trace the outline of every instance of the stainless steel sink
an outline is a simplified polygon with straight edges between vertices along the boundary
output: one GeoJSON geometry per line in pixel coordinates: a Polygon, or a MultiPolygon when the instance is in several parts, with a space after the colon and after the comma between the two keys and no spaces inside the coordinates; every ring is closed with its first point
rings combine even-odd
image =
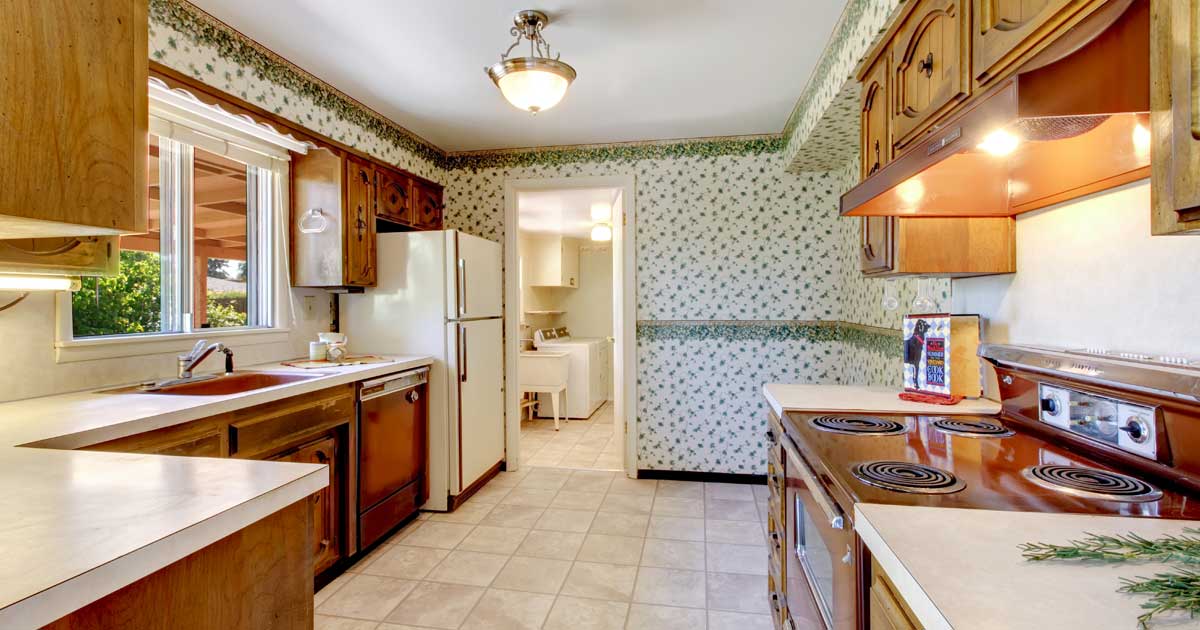
{"type": "Polygon", "coordinates": [[[304,381],[327,375],[323,373],[311,373],[307,374],[240,371],[211,378],[198,377],[195,381],[173,384],[154,389],[144,389],[137,387],[127,387],[109,391],[113,393],[137,393],[153,395],[220,396],[246,392],[286,384],[304,381]]]}

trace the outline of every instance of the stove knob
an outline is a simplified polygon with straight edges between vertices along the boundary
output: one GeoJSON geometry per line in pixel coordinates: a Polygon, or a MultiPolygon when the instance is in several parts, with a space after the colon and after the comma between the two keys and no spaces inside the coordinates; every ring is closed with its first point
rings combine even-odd
{"type": "Polygon", "coordinates": [[[1051,415],[1056,415],[1061,411],[1061,406],[1057,397],[1053,396],[1040,399],[1040,407],[1042,411],[1051,415]]]}
{"type": "Polygon", "coordinates": [[[1132,441],[1138,444],[1143,444],[1149,439],[1150,429],[1145,419],[1141,416],[1132,416],[1127,419],[1126,424],[1119,429],[1126,432],[1132,441]]]}

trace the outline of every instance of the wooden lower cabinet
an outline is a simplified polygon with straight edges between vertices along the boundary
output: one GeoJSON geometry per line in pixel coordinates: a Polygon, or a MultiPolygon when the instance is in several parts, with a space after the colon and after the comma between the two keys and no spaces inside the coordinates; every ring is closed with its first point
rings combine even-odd
{"type": "Polygon", "coordinates": [[[869,595],[869,617],[871,630],[919,630],[923,628],[916,619],[911,610],[903,600],[878,563],[872,560],[872,577],[869,595]]]}
{"type": "Polygon", "coordinates": [[[338,524],[341,511],[338,505],[340,497],[336,489],[342,486],[342,470],[338,463],[338,440],[331,434],[307,443],[285,453],[269,458],[275,461],[329,465],[329,485],[307,499],[312,514],[313,534],[311,542],[314,574],[319,574],[334,565],[342,556],[341,532],[338,524]]]}
{"type": "Polygon", "coordinates": [[[311,630],[313,626],[313,574],[304,550],[310,533],[308,521],[309,512],[303,502],[297,502],[45,626],[46,630],[311,630]]]}
{"type": "Polygon", "coordinates": [[[85,450],[188,456],[225,457],[321,464],[329,465],[329,485],[305,502],[313,520],[312,561],[313,574],[319,575],[353,553],[356,504],[352,495],[357,428],[354,384],[348,384],[296,396],[199,420],[88,446],[85,450]]]}
{"type": "Polygon", "coordinates": [[[865,275],[878,276],[923,275],[950,277],[964,277],[1015,272],[1015,220],[1009,217],[987,218],[921,218],[863,217],[861,240],[861,270],[865,275]]]}

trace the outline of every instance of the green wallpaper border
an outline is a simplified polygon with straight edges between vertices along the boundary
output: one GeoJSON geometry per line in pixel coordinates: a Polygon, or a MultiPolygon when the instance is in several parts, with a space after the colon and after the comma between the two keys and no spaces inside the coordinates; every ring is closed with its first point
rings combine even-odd
{"type": "Polygon", "coordinates": [[[896,329],[873,327],[850,322],[831,320],[798,320],[784,321],[762,320],[710,320],[688,321],[640,320],[637,324],[637,340],[644,341],[688,340],[752,341],[772,341],[845,342],[862,349],[886,356],[899,357],[902,349],[902,332],[896,329]]]}
{"type": "Polygon", "coordinates": [[[446,160],[446,170],[509,168],[536,166],[553,166],[570,163],[591,162],[630,162],[645,160],[761,155],[782,152],[786,145],[785,138],[779,134],[737,136],[581,145],[570,145],[449,153],[446,160]]]}
{"type": "Polygon", "coordinates": [[[149,16],[152,21],[166,25],[183,34],[195,44],[215,47],[221,57],[252,69],[258,77],[275,83],[311,100],[317,105],[333,112],[344,120],[360,126],[375,134],[380,138],[431,162],[436,166],[444,168],[447,153],[395,122],[354,99],[185,0],[149,0],[149,16]]]}

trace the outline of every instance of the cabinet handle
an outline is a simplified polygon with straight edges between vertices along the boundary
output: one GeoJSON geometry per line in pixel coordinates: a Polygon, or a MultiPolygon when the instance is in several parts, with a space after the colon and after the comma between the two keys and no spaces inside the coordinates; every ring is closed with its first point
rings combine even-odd
{"type": "Polygon", "coordinates": [[[929,52],[925,58],[919,61],[918,66],[918,72],[926,75],[927,78],[931,78],[933,72],[934,60],[933,53],[929,52]]]}
{"type": "Polygon", "coordinates": [[[862,251],[864,256],[868,259],[875,259],[875,254],[873,248],[870,242],[871,235],[870,228],[870,223],[869,219],[864,217],[862,220],[862,251]]]}
{"type": "Polygon", "coordinates": [[[359,205],[357,208],[356,228],[358,241],[363,241],[364,233],[367,225],[363,217],[364,211],[363,206],[359,205]]]}
{"type": "Polygon", "coordinates": [[[318,462],[323,464],[328,462],[329,457],[322,451],[318,450],[315,454],[316,458],[317,458],[318,462]]]}
{"type": "Polygon", "coordinates": [[[332,542],[328,539],[322,539],[319,544],[320,547],[324,549],[329,547],[331,543],[332,542]]]}
{"type": "Polygon", "coordinates": [[[875,174],[881,167],[881,149],[879,140],[875,140],[874,145],[875,159],[874,163],[869,171],[868,176],[875,174]]]}

